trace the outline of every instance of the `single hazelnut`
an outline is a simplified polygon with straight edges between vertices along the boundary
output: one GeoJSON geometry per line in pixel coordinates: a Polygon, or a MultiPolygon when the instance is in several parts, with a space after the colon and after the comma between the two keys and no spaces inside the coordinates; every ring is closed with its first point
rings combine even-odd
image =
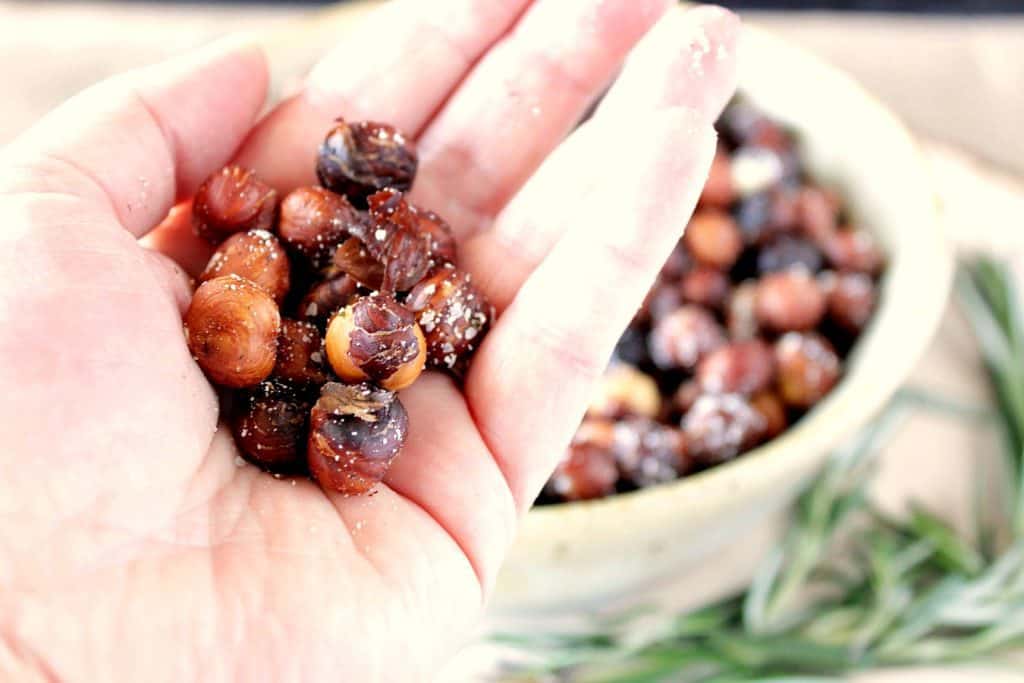
{"type": "Polygon", "coordinates": [[[753,396],[750,400],[751,405],[765,420],[765,439],[771,439],[782,433],[788,425],[788,421],[784,404],[776,393],[772,391],[764,391],[753,396]]]}
{"type": "Polygon", "coordinates": [[[698,399],[682,421],[682,427],[690,456],[698,463],[705,466],[713,465],[728,461],[759,443],[765,434],[766,424],[762,415],[756,411],[744,397],[734,394],[705,394],[698,399]]]}
{"type": "Polygon", "coordinates": [[[616,362],[608,368],[598,382],[587,411],[587,416],[613,419],[629,415],[653,418],[659,414],[661,406],[661,397],[656,383],[650,376],[629,365],[616,362]]]}
{"type": "Polygon", "coordinates": [[[184,329],[188,346],[195,360],[214,383],[227,387],[238,388],[255,385],[267,378],[274,368],[281,321],[277,305],[266,291],[250,281],[234,274],[205,281],[196,291],[184,319],[184,329]]]}
{"type": "Polygon", "coordinates": [[[494,309],[472,282],[471,275],[446,265],[414,287],[405,302],[407,307],[414,313],[427,342],[427,359],[432,366],[449,370],[458,375],[464,372],[473,353],[485,336],[494,317],[494,309]]]}
{"type": "Polygon", "coordinates": [[[775,376],[775,360],[771,349],[761,340],[751,340],[730,343],[711,352],[702,359],[697,367],[696,376],[703,392],[719,394],[724,393],[750,395],[761,391],[770,385],[775,376]]]}
{"type": "Polygon", "coordinates": [[[280,305],[287,294],[290,286],[290,264],[286,253],[274,235],[262,229],[232,234],[215,251],[202,274],[198,278],[200,283],[219,277],[234,274],[246,279],[263,288],[280,305]]]}
{"type": "Polygon", "coordinates": [[[278,233],[283,242],[309,262],[314,269],[321,270],[330,265],[335,250],[364,219],[344,197],[320,187],[300,187],[289,193],[282,202],[278,233]]]}
{"type": "Polygon", "coordinates": [[[277,379],[270,379],[245,392],[230,424],[237,444],[247,459],[271,470],[292,470],[304,465],[309,415],[312,402],[305,394],[289,384],[277,379]]]}
{"type": "Polygon", "coordinates": [[[791,270],[768,274],[759,280],[755,304],[758,321],[764,327],[778,332],[808,330],[818,325],[825,313],[826,307],[825,297],[818,283],[812,275],[801,269],[791,270]]]}
{"type": "Polygon", "coordinates": [[[722,270],[728,270],[735,263],[743,248],[742,237],[736,224],[729,214],[716,209],[706,208],[697,211],[690,220],[683,237],[684,243],[694,259],[705,265],[722,270]]]}
{"type": "Polygon", "coordinates": [[[198,235],[215,244],[232,234],[249,230],[270,230],[273,226],[277,205],[277,192],[255,176],[254,171],[236,166],[227,166],[208,177],[198,189],[193,200],[193,227],[198,235]]]}
{"type": "Polygon", "coordinates": [[[838,229],[839,207],[835,196],[820,187],[807,186],[802,188],[796,196],[795,207],[796,222],[800,230],[810,239],[820,245],[824,245],[838,229]]]}
{"type": "Polygon", "coordinates": [[[316,170],[320,183],[329,190],[345,195],[354,203],[361,205],[367,197],[375,192],[389,187],[402,191],[410,190],[419,163],[414,143],[392,125],[367,121],[349,123],[339,118],[334,126],[327,134],[319,149],[316,170]]]}
{"type": "Polygon", "coordinates": [[[810,407],[822,399],[834,386],[839,379],[841,366],[839,358],[830,343],[819,334],[790,332],[780,337],[775,344],[775,354],[777,369],[777,384],[779,395],[787,405],[804,409],[810,407]]]}
{"type": "Polygon", "coordinates": [[[621,479],[642,488],[674,480],[688,471],[690,466],[685,438],[681,430],[664,425],[643,417],[631,417],[615,422],[613,449],[621,479]]]}
{"type": "Polygon", "coordinates": [[[307,454],[307,461],[311,473],[323,488],[349,495],[368,493],[383,479],[391,463],[404,444],[408,434],[408,416],[400,401],[393,393],[368,384],[349,385],[333,382],[323,385],[320,398],[311,410],[307,454]]]}
{"type": "Polygon", "coordinates": [[[329,380],[322,337],[318,328],[311,322],[283,319],[278,339],[278,347],[276,363],[272,375],[299,385],[314,384],[322,384],[329,380]]]}
{"type": "Polygon", "coordinates": [[[329,323],[325,339],[325,347],[330,364],[339,377],[348,383],[371,381],[391,391],[397,391],[412,384],[423,371],[427,354],[427,344],[423,334],[412,313],[387,295],[373,295],[357,299],[334,316],[329,323]]]}
{"type": "Polygon", "coordinates": [[[884,264],[884,255],[871,234],[861,229],[848,229],[835,232],[823,243],[823,250],[829,262],[835,269],[845,272],[858,272],[873,276],[880,272],[884,264]]]}
{"type": "Polygon", "coordinates": [[[867,325],[875,306],[877,296],[875,284],[867,274],[852,272],[850,273],[828,273],[819,278],[826,293],[829,318],[848,332],[859,332],[867,325]]]}
{"type": "Polygon", "coordinates": [[[733,184],[730,158],[728,152],[723,145],[719,145],[717,149],[710,168],[708,178],[702,190],[699,201],[700,206],[704,206],[727,209],[736,197],[736,192],[733,184]]]}
{"type": "Polygon", "coordinates": [[[685,305],[656,322],[648,338],[648,345],[652,361],[661,369],[681,368],[686,369],[693,369],[703,356],[722,345],[726,342],[724,331],[711,314],[697,306],[685,305]]]}
{"type": "Polygon", "coordinates": [[[614,453],[615,423],[607,420],[585,420],[579,427],[562,459],[557,465],[546,486],[546,491],[557,498],[568,501],[588,500],[603,497],[614,493],[619,472],[614,453]]]}
{"type": "Polygon", "coordinates": [[[717,269],[700,266],[683,275],[679,285],[680,293],[683,301],[703,306],[707,308],[717,310],[722,308],[729,294],[730,286],[728,275],[717,269]]]}

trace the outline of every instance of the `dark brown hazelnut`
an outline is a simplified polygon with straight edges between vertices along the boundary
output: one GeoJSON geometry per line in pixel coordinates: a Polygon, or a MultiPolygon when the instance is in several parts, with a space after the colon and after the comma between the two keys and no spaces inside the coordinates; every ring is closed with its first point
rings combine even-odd
{"type": "Polygon", "coordinates": [[[433,261],[432,266],[440,266],[446,264],[455,264],[457,260],[457,246],[453,230],[447,222],[433,211],[412,207],[418,219],[418,231],[427,236],[429,249],[433,261]]]}
{"type": "Polygon", "coordinates": [[[610,366],[598,382],[587,410],[587,415],[591,417],[614,419],[629,415],[653,418],[659,414],[661,406],[661,397],[656,383],[651,377],[632,366],[621,363],[617,363],[610,366]]]}
{"type": "Polygon", "coordinates": [[[754,410],[744,397],[734,394],[705,394],[698,399],[682,421],[682,427],[690,456],[698,463],[705,466],[713,465],[728,461],[759,443],[765,434],[766,424],[761,414],[754,410]]]}
{"type": "Polygon", "coordinates": [[[256,385],[268,377],[274,368],[281,321],[277,305],[266,291],[250,281],[234,274],[206,281],[197,289],[184,319],[184,329],[188,346],[195,360],[214,383],[227,387],[238,388],[256,385]]]}
{"type": "Polygon", "coordinates": [[[785,406],[777,394],[771,391],[764,391],[753,396],[750,400],[751,406],[764,418],[765,424],[764,439],[771,439],[782,433],[788,425],[788,421],[785,406]]]}
{"type": "Polygon", "coordinates": [[[819,278],[826,293],[829,318],[847,331],[858,332],[864,328],[871,316],[876,302],[876,289],[873,280],[864,273],[828,273],[819,278]]]}
{"type": "Polygon", "coordinates": [[[727,209],[737,196],[733,184],[731,168],[731,163],[728,152],[723,145],[719,145],[710,167],[709,174],[702,191],[699,202],[701,206],[727,209]]]}
{"type": "Polygon", "coordinates": [[[858,272],[876,276],[881,270],[884,263],[884,256],[874,239],[868,232],[858,229],[836,231],[823,243],[823,249],[830,264],[837,270],[847,272],[858,272]]]}
{"type": "Polygon", "coordinates": [[[775,344],[775,353],[777,369],[777,386],[780,397],[787,405],[799,408],[808,408],[818,402],[834,387],[840,376],[840,361],[834,349],[826,339],[815,333],[794,333],[784,334],[775,344]]]}
{"type": "Polygon", "coordinates": [[[728,277],[724,272],[713,268],[705,267],[697,267],[684,275],[680,281],[679,288],[683,301],[716,310],[722,308],[728,296],[730,285],[728,277]]]}
{"type": "Polygon", "coordinates": [[[464,372],[472,354],[482,341],[494,317],[494,310],[482,293],[475,287],[469,274],[447,265],[414,287],[405,303],[408,308],[413,311],[426,339],[428,361],[432,366],[447,369],[459,374],[464,372]]]}
{"type": "Polygon", "coordinates": [[[735,341],[742,341],[756,338],[759,333],[759,325],[756,312],[757,287],[757,281],[745,281],[733,289],[726,306],[726,327],[730,338],[735,341]]]}
{"type": "Polygon", "coordinates": [[[311,322],[324,328],[329,320],[337,311],[351,303],[358,291],[358,285],[356,281],[348,276],[342,275],[318,283],[312,287],[299,304],[297,310],[297,315],[300,319],[311,322]]]}
{"type": "Polygon", "coordinates": [[[613,449],[621,478],[641,488],[674,480],[688,471],[690,462],[687,456],[686,440],[681,431],[642,417],[632,417],[615,423],[613,449]]]}
{"type": "Polygon", "coordinates": [[[311,322],[283,319],[278,339],[277,359],[272,375],[299,385],[312,384],[322,384],[329,380],[322,338],[319,329],[311,322]]]}
{"type": "Polygon", "coordinates": [[[219,277],[234,274],[246,279],[263,288],[280,305],[287,294],[290,286],[290,265],[287,255],[278,240],[268,231],[260,229],[233,234],[218,247],[199,278],[200,283],[219,277]]]}
{"type": "Polygon", "coordinates": [[[692,217],[684,234],[683,241],[692,257],[697,261],[705,265],[722,270],[728,270],[736,261],[743,248],[742,236],[730,215],[719,210],[709,208],[698,210],[692,217]]]}
{"type": "Polygon", "coordinates": [[[563,458],[556,467],[545,488],[549,494],[566,501],[586,500],[603,497],[614,493],[619,472],[614,453],[615,423],[605,420],[585,420],[577,430],[563,458]]]}
{"type": "Polygon", "coordinates": [[[803,270],[790,270],[781,272],[768,274],[759,280],[756,298],[756,312],[759,323],[764,327],[778,332],[808,330],[813,328],[821,321],[826,309],[825,297],[818,283],[812,275],[803,270]]]}
{"type": "Polygon", "coordinates": [[[365,220],[344,197],[320,187],[300,187],[289,193],[282,202],[278,233],[282,241],[291,249],[302,256],[314,269],[320,270],[330,266],[335,249],[365,220]]]}
{"type": "Polygon", "coordinates": [[[648,337],[648,345],[652,361],[660,368],[665,369],[679,368],[688,369],[694,368],[703,356],[727,342],[724,332],[712,315],[698,306],[686,305],[658,321],[648,337]]]}
{"type": "Polygon", "coordinates": [[[271,470],[293,470],[301,467],[305,461],[309,415],[312,402],[305,394],[288,384],[275,378],[262,382],[242,396],[231,423],[232,431],[238,446],[247,459],[271,470]]]}
{"type": "Polygon", "coordinates": [[[696,376],[704,393],[750,395],[763,390],[771,384],[775,374],[775,362],[772,350],[761,340],[750,340],[730,343],[711,352],[702,359],[697,367],[696,376]]]}
{"type": "Polygon", "coordinates": [[[408,430],[408,416],[400,401],[393,393],[368,384],[349,385],[333,382],[323,385],[320,398],[311,410],[307,458],[310,472],[323,488],[349,495],[368,493],[384,478],[391,463],[406,441],[408,430]]]}
{"type": "Polygon", "coordinates": [[[759,245],[766,244],[780,235],[792,231],[796,225],[796,192],[780,189],[774,189],[754,194],[738,202],[734,212],[736,222],[746,245],[759,245]]]}
{"type": "Polygon", "coordinates": [[[193,199],[193,227],[198,235],[215,244],[232,234],[249,230],[270,230],[273,226],[277,205],[277,194],[275,190],[257,178],[252,170],[234,166],[227,166],[209,176],[198,189],[193,199]]]}
{"type": "Polygon", "coordinates": [[[358,382],[371,381],[388,390],[397,391],[411,385],[422,372],[426,359],[426,342],[412,312],[387,295],[374,295],[359,298],[336,314],[330,321],[325,338],[325,348],[329,362],[337,375],[346,382],[358,382]]]}
{"type": "Polygon", "coordinates": [[[411,188],[418,165],[417,153],[413,142],[391,125],[367,121],[349,123],[339,118],[335,126],[329,131],[319,149],[316,170],[320,183],[329,190],[345,195],[353,202],[359,204],[376,191],[390,187],[404,192],[411,188]]]}

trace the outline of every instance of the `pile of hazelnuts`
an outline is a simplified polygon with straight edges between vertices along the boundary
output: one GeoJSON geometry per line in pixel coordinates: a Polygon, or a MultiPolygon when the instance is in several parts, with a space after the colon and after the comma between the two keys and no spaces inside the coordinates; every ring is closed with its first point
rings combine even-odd
{"type": "Polygon", "coordinates": [[[572,442],[540,498],[541,504],[597,498],[667,482],[726,462],[783,432],[830,392],[841,376],[843,360],[872,316],[885,257],[870,233],[855,224],[836,192],[813,181],[804,170],[792,135],[743,99],[735,99],[717,122],[720,143],[697,209],[639,311],[621,337],[611,363],[572,442]]]}
{"type": "Polygon", "coordinates": [[[348,494],[371,493],[407,440],[408,416],[396,393],[412,384],[428,366],[461,378],[494,317],[494,311],[467,274],[456,267],[456,243],[450,226],[437,214],[409,202],[405,194],[412,186],[419,161],[412,141],[390,125],[371,122],[349,122],[339,119],[318,149],[316,168],[320,186],[299,187],[279,200],[278,193],[249,170],[231,165],[207,178],[192,201],[195,232],[218,247],[203,272],[184,321],[186,340],[194,359],[221,392],[223,413],[227,416],[238,447],[245,458],[273,472],[310,473],[324,488],[348,494]]]}

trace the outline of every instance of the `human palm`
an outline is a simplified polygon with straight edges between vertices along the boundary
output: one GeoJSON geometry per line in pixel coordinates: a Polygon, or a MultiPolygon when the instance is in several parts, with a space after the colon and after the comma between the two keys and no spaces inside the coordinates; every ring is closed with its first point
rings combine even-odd
{"type": "Polygon", "coordinates": [[[256,123],[268,83],[264,60],[255,47],[224,46],[105,82],[68,102],[3,151],[0,169],[0,431],[0,678],[56,680],[424,680],[450,655],[477,617],[516,527],[578,423],[592,383],[694,207],[715,146],[711,123],[733,88],[735,21],[711,7],[672,15],[650,30],[666,7],[664,0],[454,0],[426,3],[404,0],[384,7],[313,71],[306,88],[256,123]],[[180,322],[190,294],[187,275],[203,265],[209,249],[191,234],[185,200],[207,174],[234,158],[283,191],[313,181],[312,152],[333,116],[391,121],[418,139],[422,166],[411,198],[447,218],[459,237],[460,259],[501,313],[461,388],[441,374],[428,373],[401,395],[410,416],[409,441],[374,496],[348,497],[323,492],[309,479],[276,479],[240,461],[229,433],[218,425],[217,396],[187,352],[180,322]],[[564,138],[640,42],[594,118],[564,138]]]}

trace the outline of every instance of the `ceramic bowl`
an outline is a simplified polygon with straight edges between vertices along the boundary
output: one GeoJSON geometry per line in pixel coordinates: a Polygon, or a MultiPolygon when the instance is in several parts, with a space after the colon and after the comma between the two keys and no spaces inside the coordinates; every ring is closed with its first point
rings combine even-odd
{"type": "Polygon", "coordinates": [[[689,574],[738,571],[722,557],[749,543],[765,520],[777,517],[823,464],[830,450],[870,420],[888,401],[925,350],[939,322],[950,288],[954,261],[938,226],[936,203],[912,136],[896,118],[844,73],[762,31],[746,26],[740,45],[740,89],[758,108],[796,130],[804,160],[813,176],[843,192],[856,223],[872,230],[889,254],[876,315],[849,358],[843,380],[831,394],[785,434],[727,464],[674,482],[601,500],[539,507],[529,512],[497,584],[492,608],[499,614],[527,615],[596,605],[645,589],[667,577],[684,578],[689,574]]]}

